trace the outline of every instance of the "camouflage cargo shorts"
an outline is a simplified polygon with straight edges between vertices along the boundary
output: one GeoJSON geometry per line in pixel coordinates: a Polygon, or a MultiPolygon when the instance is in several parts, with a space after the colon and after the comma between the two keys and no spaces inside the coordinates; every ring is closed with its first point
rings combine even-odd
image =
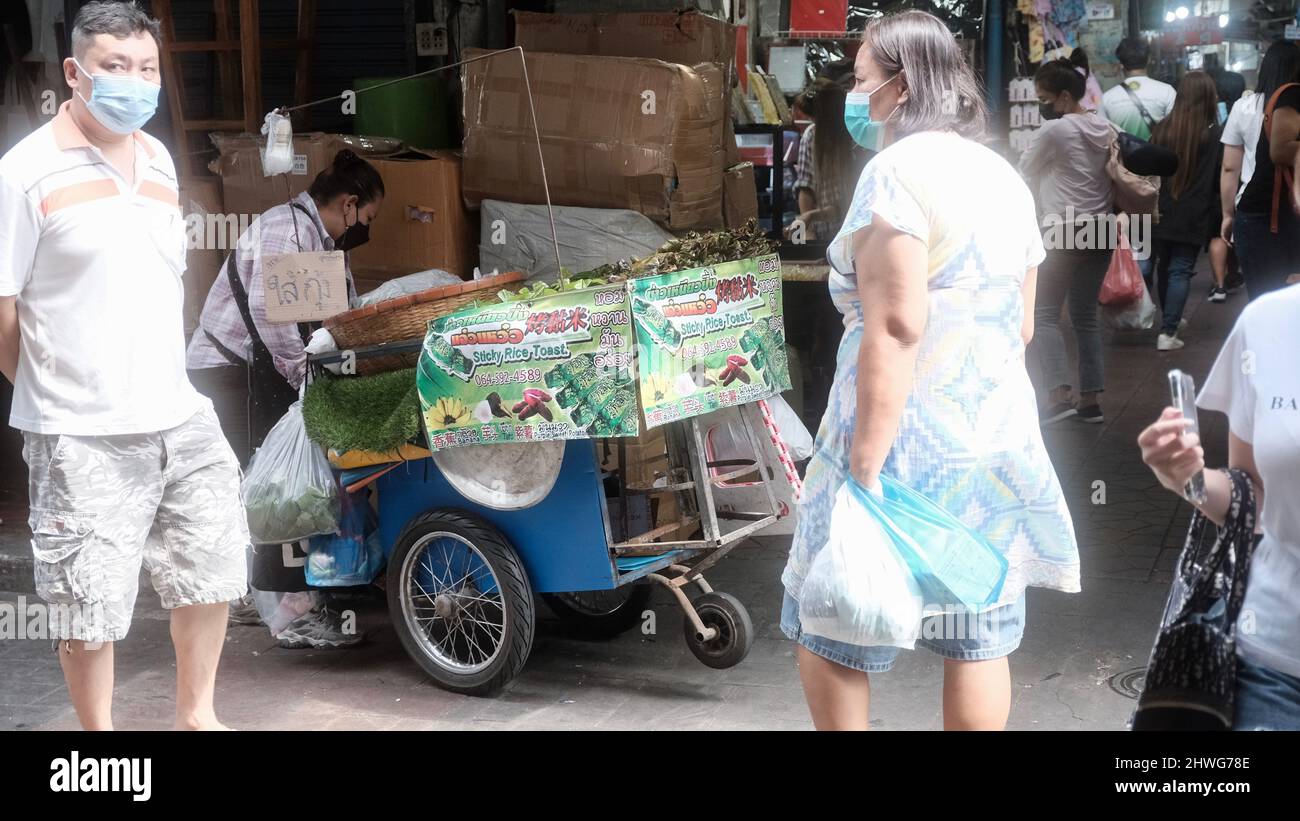
{"type": "Polygon", "coordinates": [[[129,630],[142,565],[147,571],[165,609],[237,599],[246,592],[248,531],[240,494],[240,467],[209,404],[180,426],[150,435],[81,436],[25,433],[23,454],[30,474],[30,514],[37,592],[49,605],[50,637],[58,640],[117,641],[129,630]]]}

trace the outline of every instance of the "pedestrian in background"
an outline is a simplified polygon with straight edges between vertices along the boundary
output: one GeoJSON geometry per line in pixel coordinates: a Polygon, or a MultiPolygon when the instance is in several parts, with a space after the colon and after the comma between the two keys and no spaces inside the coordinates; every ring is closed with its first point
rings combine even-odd
{"type": "MultiPolygon", "coordinates": [[[[1112,184],[1105,168],[1115,131],[1098,113],[1086,111],[1081,104],[1087,86],[1083,69],[1061,58],[1042,65],[1034,77],[1044,123],[1020,161],[1020,170],[1036,192],[1041,225],[1052,236],[1061,237],[1063,230],[1073,234],[1092,221],[1093,237],[1109,235],[1106,223],[1112,212],[1112,184]]],[[[1104,386],[1104,362],[1097,300],[1113,251],[1098,241],[1083,249],[1071,242],[1055,248],[1050,241],[1039,274],[1034,310],[1037,333],[1033,348],[1045,392],[1040,419],[1045,425],[1073,416],[1097,424],[1105,419],[1099,402],[1104,386]],[[1060,321],[1061,308],[1067,301],[1078,350],[1078,379],[1071,379],[1060,321]]]]}
{"type": "Polygon", "coordinates": [[[1190,71],[1182,78],[1174,106],[1168,117],[1157,124],[1151,141],[1170,150],[1178,157],[1178,169],[1174,175],[1162,178],[1159,201],[1160,220],[1155,224],[1153,253],[1139,263],[1149,291],[1158,293],[1163,319],[1157,342],[1157,350],[1175,350],[1185,345],[1178,335],[1184,324],[1182,317],[1200,249],[1217,231],[1216,219],[1222,148],[1217,108],[1218,96],[1213,80],[1205,71],[1190,71]]]}
{"type": "Polygon", "coordinates": [[[1104,94],[1101,113],[1120,129],[1144,140],[1149,139],[1156,124],[1172,110],[1176,93],[1172,86],[1147,76],[1149,57],[1149,47],[1146,41],[1138,37],[1128,37],[1120,41],[1115,53],[1126,78],[1104,94]]]}
{"type": "Polygon", "coordinates": [[[845,88],[828,78],[819,78],[797,98],[796,105],[814,121],[805,130],[800,139],[795,189],[798,200],[799,218],[805,227],[807,239],[828,241],[834,236],[843,220],[852,197],[852,187],[867,160],[867,152],[855,144],[844,123],[845,88]]]}
{"type": "Polygon", "coordinates": [[[1290,76],[1271,76],[1270,80],[1281,79],[1270,89],[1264,86],[1264,70],[1260,75],[1260,130],[1254,153],[1254,168],[1236,203],[1235,214],[1231,219],[1225,215],[1222,230],[1225,240],[1230,236],[1238,256],[1251,300],[1285,286],[1288,277],[1300,270],[1300,218],[1296,213],[1290,177],[1300,151],[1300,72],[1294,62],[1290,76]]]}

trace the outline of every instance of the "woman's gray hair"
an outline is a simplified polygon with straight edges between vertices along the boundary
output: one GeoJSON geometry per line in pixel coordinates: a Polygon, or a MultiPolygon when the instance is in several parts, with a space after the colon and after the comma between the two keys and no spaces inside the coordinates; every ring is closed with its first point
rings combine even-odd
{"type": "Polygon", "coordinates": [[[873,19],[864,30],[864,48],[870,48],[870,56],[888,76],[902,72],[908,95],[892,119],[899,136],[934,130],[951,130],[966,138],[981,139],[986,131],[987,109],[981,87],[954,36],[938,18],[926,12],[911,10],[873,19]]]}
{"type": "Polygon", "coordinates": [[[114,0],[94,0],[82,7],[76,16],[72,27],[71,42],[73,53],[78,59],[83,56],[96,35],[107,34],[119,39],[125,39],[146,32],[151,35],[156,43],[161,43],[160,21],[152,18],[132,0],[125,2],[114,0]]]}

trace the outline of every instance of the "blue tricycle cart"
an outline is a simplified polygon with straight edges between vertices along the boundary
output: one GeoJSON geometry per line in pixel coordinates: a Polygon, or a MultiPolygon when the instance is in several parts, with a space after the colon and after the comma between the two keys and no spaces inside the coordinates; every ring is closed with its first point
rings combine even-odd
{"type": "MultiPolygon", "coordinates": [[[[429,457],[400,463],[376,478],[380,538],[387,558],[386,589],[391,619],[406,651],[442,688],[465,694],[488,695],[507,685],[525,667],[534,638],[535,594],[540,594],[559,618],[590,637],[612,637],[640,623],[655,584],[670,590],[685,613],[684,637],[693,654],[707,666],[726,669],[743,661],[753,642],[753,626],[744,605],[733,596],[712,589],[703,574],[741,542],[785,515],[770,482],[784,478],[769,462],[759,437],[761,423],[753,406],[741,406],[740,413],[755,459],[709,460],[699,418],[666,425],[663,453],[654,455],[656,482],[628,482],[626,439],[576,440],[565,443],[559,475],[547,496],[524,509],[498,509],[467,499],[429,457]],[[766,490],[768,510],[760,512],[718,510],[713,488],[756,474],[766,490]],[[682,519],[634,534],[636,499],[675,493],[682,519]],[[613,469],[602,469],[598,450],[606,448],[619,454],[613,469]]],[[[337,354],[312,357],[314,365],[336,360],[337,354]]],[[[390,353],[397,345],[379,346],[390,353]]]]}

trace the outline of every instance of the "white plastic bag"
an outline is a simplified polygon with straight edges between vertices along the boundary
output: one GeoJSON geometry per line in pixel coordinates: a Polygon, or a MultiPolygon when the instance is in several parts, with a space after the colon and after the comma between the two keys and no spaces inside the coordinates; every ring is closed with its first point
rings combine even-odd
{"type": "Polygon", "coordinates": [[[1118,307],[1106,306],[1100,306],[1102,317],[1107,326],[1116,330],[1148,330],[1154,327],[1157,312],[1157,308],[1144,284],[1142,298],[1133,302],[1118,307]]]}
{"type": "Polygon", "coordinates": [[[300,400],[292,405],[281,420],[271,429],[262,445],[254,454],[241,490],[252,540],[256,544],[274,544],[291,543],[317,535],[338,533],[341,508],[337,486],[324,450],[309,439],[305,429],[300,400]]]}
{"type": "Polygon", "coordinates": [[[800,598],[799,616],[802,630],[809,634],[857,646],[890,646],[912,649],[920,631],[923,612],[923,595],[910,571],[874,518],[845,485],[840,488],[831,516],[829,540],[816,556],[805,579],[800,598]]]}
{"type": "Polygon", "coordinates": [[[430,269],[425,271],[414,273],[387,281],[373,290],[358,296],[350,307],[354,308],[362,307],[406,295],[418,293],[435,287],[464,282],[460,277],[440,269],[430,269]]]}
{"type": "Polygon", "coordinates": [[[796,460],[802,460],[811,457],[815,439],[806,426],[782,395],[778,394],[767,399],[774,423],[791,456],[796,460]]]}
{"type": "Polygon", "coordinates": [[[290,119],[276,111],[271,111],[266,115],[261,131],[267,138],[265,148],[262,153],[263,175],[268,176],[288,173],[292,170],[294,161],[293,140],[293,133],[290,119]]]}

